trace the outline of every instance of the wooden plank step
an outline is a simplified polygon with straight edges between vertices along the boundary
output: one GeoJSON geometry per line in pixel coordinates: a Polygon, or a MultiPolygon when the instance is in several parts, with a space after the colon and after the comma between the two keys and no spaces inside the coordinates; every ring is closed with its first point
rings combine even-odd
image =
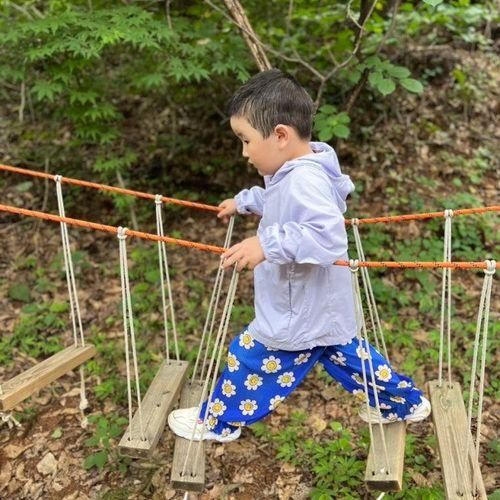
{"type": "MultiPolygon", "coordinates": [[[[176,437],[175,444],[171,475],[171,483],[174,488],[191,491],[203,491],[205,482],[205,451],[206,443],[202,443],[202,451],[196,463],[194,463],[195,454],[199,443],[195,441],[191,447],[185,475],[182,475],[182,472],[190,441],[180,437],[176,437]]],[[[181,395],[180,408],[188,408],[199,405],[203,387],[202,384],[189,382],[185,387],[181,395]]]]}
{"type": "Polygon", "coordinates": [[[171,409],[177,401],[180,392],[186,378],[189,362],[183,361],[170,360],[170,362],[164,361],[159,368],[141,403],[145,440],[141,439],[139,410],[135,412],[134,416],[119,444],[119,449],[123,454],[136,458],[147,458],[155,449],[164,430],[167,417],[171,409]]]}
{"type": "Polygon", "coordinates": [[[370,445],[365,474],[365,483],[368,489],[380,491],[398,491],[402,490],[405,447],[406,423],[401,421],[383,425],[388,455],[389,464],[389,469],[387,469],[381,432],[378,424],[373,425],[373,440],[370,445]]]}
{"type": "Polygon", "coordinates": [[[441,466],[445,493],[447,499],[473,500],[478,498],[483,499],[487,498],[480,470],[475,461],[475,449],[473,437],[469,434],[469,454],[466,453],[468,426],[467,417],[460,385],[455,381],[450,388],[445,380],[440,388],[438,380],[428,382],[427,387],[432,408],[433,420],[441,462],[441,466]],[[473,489],[473,470],[475,476],[473,489]]]}
{"type": "Polygon", "coordinates": [[[57,379],[85,362],[96,354],[96,350],[94,346],[88,344],[84,347],[79,347],[71,346],[57,353],[7,381],[1,384],[0,399],[0,410],[5,411],[11,409],[38,390],[48,385],[57,379]]]}

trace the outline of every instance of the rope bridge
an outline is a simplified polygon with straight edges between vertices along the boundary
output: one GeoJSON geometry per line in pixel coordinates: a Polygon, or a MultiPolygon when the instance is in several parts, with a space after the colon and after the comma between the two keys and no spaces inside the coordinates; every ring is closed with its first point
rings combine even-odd
{"type": "MultiPolygon", "coordinates": [[[[238,273],[233,270],[215,341],[212,340],[216,321],[216,313],[221,296],[224,270],[219,266],[192,378],[186,382],[188,363],[179,359],[178,343],[165,243],[217,254],[223,253],[230,245],[234,222],[231,218],[223,248],[164,236],[161,203],[170,203],[217,213],[218,207],[63,177],[55,175],[0,165],[0,170],[54,180],[56,184],[59,216],[0,204],[0,211],[60,223],[61,229],[76,349],[79,329],[82,347],[84,343],[66,225],[116,234],[119,242],[129,415],[129,426],[119,445],[123,452],[136,457],[148,456],[156,446],[165,425],[166,417],[181,393],[181,407],[200,406],[208,398],[208,407],[217,378],[237,285],[238,273]],[[141,399],[133,317],[126,251],[126,237],[134,237],[157,242],[158,246],[165,334],[165,358],[145,396],[141,399]],[[65,217],[61,187],[63,183],[129,195],[156,201],[157,235],[65,217]],[[131,363],[134,371],[138,411],[133,415],[131,363]],[[175,361],[170,358],[168,324],[173,326],[175,361]],[[209,360],[210,344],[214,344],[209,360]]],[[[479,433],[482,411],[486,349],[492,280],[496,265],[494,261],[472,262],[452,262],[451,257],[451,217],[500,211],[500,206],[486,207],[385,217],[345,220],[353,228],[358,260],[336,261],[331,264],[349,267],[352,272],[355,297],[359,317],[358,340],[368,342],[368,329],[372,333],[377,347],[388,359],[386,345],[368,272],[369,267],[443,269],[439,357],[439,378],[428,383],[447,498],[484,498],[485,494],[479,467],[479,433]],[[444,256],[442,262],[369,262],[365,260],[359,229],[362,224],[401,222],[439,218],[445,218],[444,256]],[[466,414],[460,387],[451,377],[451,269],[484,270],[484,276],[475,339],[468,410],[466,414]],[[476,372],[481,342],[479,393],[476,440],[474,445],[471,432],[476,372]],[[370,319],[369,324],[364,317],[359,277],[360,273],[370,319]],[[448,383],[442,381],[445,335],[447,348],[448,383]]],[[[365,478],[367,488],[385,491],[401,490],[402,482],[405,435],[405,422],[396,422],[382,425],[381,420],[377,429],[369,422],[371,443],[365,478]]],[[[177,488],[201,491],[204,486],[203,440],[193,447],[193,440],[177,438],[172,467],[172,483],[177,488]]],[[[20,376],[33,384],[21,390],[10,390],[10,403],[5,403],[5,389],[11,381],[0,386],[0,410],[10,409],[36,390],[77,366],[96,353],[95,349],[87,344],[88,356],[66,365],[53,356],[20,376]],[[41,367],[47,376],[39,377],[41,367]]],[[[363,381],[367,396],[369,375],[372,387],[377,387],[370,356],[363,363],[363,381]]],[[[81,371],[81,410],[86,404],[83,371],[81,371]]],[[[376,413],[381,416],[378,398],[375,391],[376,413]]],[[[64,350],[60,358],[66,360],[71,358],[64,350]]],[[[0,413],[4,421],[8,414],[0,413]]]]}

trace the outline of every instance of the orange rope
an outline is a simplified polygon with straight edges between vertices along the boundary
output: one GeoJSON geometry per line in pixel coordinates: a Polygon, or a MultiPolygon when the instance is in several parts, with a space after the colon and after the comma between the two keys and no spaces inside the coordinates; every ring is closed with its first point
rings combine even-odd
{"type": "MultiPolygon", "coordinates": [[[[136,191],[128,189],[115,187],[87,181],[84,181],[63,176],[61,182],[73,185],[85,187],[122,194],[129,195],[141,198],[155,200],[155,195],[143,192],[136,191]]],[[[166,203],[180,205],[214,212],[218,212],[222,209],[214,206],[167,197],[162,196],[162,201],[166,203]]],[[[55,180],[55,175],[42,172],[29,170],[0,164],[0,170],[2,170],[45,179],[55,180]]]]}
{"type": "MultiPolygon", "coordinates": [[[[78,219],[58,216],[42,212],[29,210],[0,204],[0,211],[33,217],[54,222],[64,222],[70,225],[87,228],[110,233],[117,234],[119,229],[113,226],[94,223],[78,219]]],[[[359,262],[357,266],[362,267],[414,268],[422,268],[429,269],[442,268],[465,269],[487,269],[487,264],[483,262],[386,262],[359,262]]],[[[150,233],[128,230],[126,235],[153,241],[162,241],[181,246],[219,254],[223,253],[225,249],[221,247],[211,245],[207,245],[168,237],[161,237],[150,233]]],[[[332,264],[349,267],[350,263],[347,261],[337,260],[332,264]]]]}
{"type": "MultiPolygon", "coordinates": [[[[61,181],[65,183],[80,186],[106,191],[129,195],[141,198],[155,200],[155,195],[147,193],[90,182],[66,177],[62,177],[61,181]]],[[[368,224],[388,222],[403,222],[413,220],[420,220],[444,217],[444,211],[436,212],[369,218],[363,218],[357,219],[360,224],[368,224]]],[[[222,210],[219,207],[162,196],[162,201],[166,203],[180,205],[215,212],[222,210]]],[[[0,164],[0,170],[36,177],[54,180],[55,176],[47,173],[14,167],[0,164]]],[[[485,207],[454,210],[452,215],[466,215],[500,211],[500,206],[485,207]]],[[[353,219],[346,219],[345,224],[352,224],[353,219]]]]}

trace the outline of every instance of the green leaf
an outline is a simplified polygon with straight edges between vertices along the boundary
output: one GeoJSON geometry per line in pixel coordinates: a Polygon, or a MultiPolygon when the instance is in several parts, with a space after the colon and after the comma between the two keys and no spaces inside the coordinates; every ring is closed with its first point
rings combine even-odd
{"type": "Polygon", "coordinates": [[[422,93],[423,91],[423,86],[421,82],[417,80],[409,78],[404,78],[399,81],[399,84],[409,91],[415,93],[422,93]]]}
{"type": "Polygon", "coordinates": [[[15,284],[9,289],[8,294],[11,299],[20,301],[25,302],[31,302],[32,298],[30,288],[24,282],[15,284]]]}
{"type": "Polygon", "coordinates": [[[383,80],[383,75],[381,72],[377,71],[373,72],[371,72],[369,76],[369,82],[373,87],[378,88],[378,85],[381,80],[383,80]]]}
{"type": "Polygon", "coordinates": [[[391,65],[387,67],[387,71],[390,76],[397,78],[407,78],[411,74],[408,68],[401,66],[397,66],[391,65]]]}
{"type": "Polygon", "coordinates": [[[423,0],[424,2],[425,3],[433,7],[435,7],[440,4],[443,3],[443,0],[423,0]]]}
{"type": "Polygon", "coordinates": [[[384,78],[376,84],[376,88],[385,96],[390,94],[395,91],[396,86],[393,80],[388,78],[384,78]]]}
{"type": "Polygon", "coordinates": [[[55,313],[62,313],[67,311],[69,307],[67,303],[63,302],[55,302],[50,305],[49,311],[55,313]]]}
{"type": "Polygon", "coordinates": [[[42,80],[35,83],[31,89],[33,93],[35,93],[37,100],[41,101],[45,100],[50,102],[54,101],[55,95],[63,91],[63,86],[59,83],[42,80]]]}
{"type": "Polygon", "coordinates": [[[346,126],[342,124],[339,123],[333,127],[332,131],[334,135],[340,138],[347,138],[350,134],[350,129],[346,126]]]}
{"type": "Polygon", "coordinates": [[[108,457],[106,451],[100,451],[90,455],[85,459],[84,463],[84,467],[87,471],[93,467],[97,467],[98,469],[102,469],[106,462],[108,457]]]}

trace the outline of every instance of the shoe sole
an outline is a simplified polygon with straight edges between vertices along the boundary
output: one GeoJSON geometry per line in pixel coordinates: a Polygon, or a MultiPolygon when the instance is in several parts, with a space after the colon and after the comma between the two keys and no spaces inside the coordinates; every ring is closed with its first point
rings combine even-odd
{"type": "MultiPolygon", "coordinates": [[[[203,435],[203,439],[201,439],[195,434],[193,441],[198,442],[202,440],[212,440],[223,443],[232,441],[237,439],[241,434],[241,429],[234,432],[239,434],[235,437],[229,436],[220,436],[210,431],[206,431],[203,435]]],[[[181,430],[175,429],[174,419],[169,415],[168,419],[168,423],[170,428],[174,434],[185,439],[190,440],[192,439],[192,430],[188,431],[181,430]]]]}

